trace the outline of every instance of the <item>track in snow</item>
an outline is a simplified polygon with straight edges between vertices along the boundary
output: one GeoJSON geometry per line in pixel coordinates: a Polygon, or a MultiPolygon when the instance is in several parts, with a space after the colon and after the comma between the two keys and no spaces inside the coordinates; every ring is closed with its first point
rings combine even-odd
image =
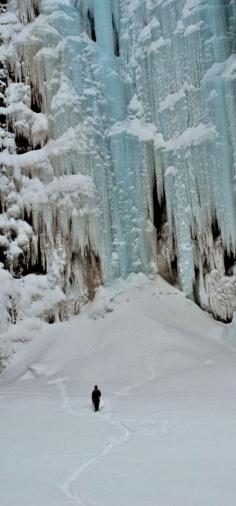
{"type": "MultiPolygon", "coordinates": [[[[89,502],[79,497],[74,490],[73,484],[78,481],[81,474],[86,470],[92,466],[109,453],[116,447],[127,441],[129,439],[131,432],[129,428],[122,422],[112,417],[111,412],[111,405],[108,400],[103,406],[107,411],[106,415],[99,412],[99,416],[105,420],[118,430],[124,433],[120,436],[113,438],[106,443],[103,448],[92,457],[84,461],[79,467],[69,474],[62,486],[60,487],[68,499],[69,498],[81,506],[93,506],[89,502]]],[[[59,388],[60,398],[61,396],[63,410],[71,416],[81,417],[90,416],[86,413],[84,414],[79,413],[71,407],[71,401],[67,391],[66,384],[67,378],[60,378],[55,380],[50,381],[49,384],[54,384],[59,388]]]]}

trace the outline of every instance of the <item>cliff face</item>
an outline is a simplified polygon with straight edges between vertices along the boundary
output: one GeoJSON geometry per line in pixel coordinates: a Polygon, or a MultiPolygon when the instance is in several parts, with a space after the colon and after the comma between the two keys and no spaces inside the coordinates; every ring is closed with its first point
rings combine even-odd
{"type": "Polygon", "coordinates": [[[42,317],[49,321],[66,317],[78,311],[81,304],[92,298],[97,286],[133,272],[150,273],[157,270],[171,282],[179,284],[183,291],[216,316],[226,321],[231,318],[236,306],[235,248],[236,240],[234,183],[236,146],[235,103],[236,57],[235,2],[210,0],[76,0],[11,0],[1,3],[0,27],[2,44],[0,51],[1,68],[0,97],[1,181],[0,250],[3,309],[1,321],[4,329],[9,319],[13,322],[26,316],[42,317]]]}

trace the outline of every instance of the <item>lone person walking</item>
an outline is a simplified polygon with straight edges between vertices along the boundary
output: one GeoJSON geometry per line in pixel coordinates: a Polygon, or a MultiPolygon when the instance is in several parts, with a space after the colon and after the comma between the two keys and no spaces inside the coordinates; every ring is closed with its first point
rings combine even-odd
{"type": "Polygon", "coordinates": [[[100,401],[101,393],[96,384],[92,393],[92,402],[94,407],[94,411],[99,411],[99,407],[100,401]]]}

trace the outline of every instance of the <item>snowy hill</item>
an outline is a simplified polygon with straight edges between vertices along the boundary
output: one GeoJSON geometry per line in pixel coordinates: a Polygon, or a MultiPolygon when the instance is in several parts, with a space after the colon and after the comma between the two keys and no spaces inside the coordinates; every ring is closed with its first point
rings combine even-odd
{"type": "Polygon", "coordinates": [[[0,389],[1,413],[1,461],[0,465],[1,485],[1,506],[68,506],[73,504],[91,506],[234,506],[236,494],[235,476],[236,360],[233,324],[226,326],[215,321],[179,292],[160,278],[149,280],[142,275],[132,275],[127,282],[119,281],[109,289],[100,288],[94,301],[87,306],[79,316],[67,322],[50,326],[28,345],[24,346],[1,376],[0,389]],[[90,395],[95,382],[102,388],[102,410],[95,414],[91,409],[90,395]]]}

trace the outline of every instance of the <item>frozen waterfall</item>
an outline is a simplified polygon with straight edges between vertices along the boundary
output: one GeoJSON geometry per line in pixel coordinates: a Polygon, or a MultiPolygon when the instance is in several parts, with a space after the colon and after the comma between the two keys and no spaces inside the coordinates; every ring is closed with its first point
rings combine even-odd
{"type": "Polygon", "coordinates": [[[224,321],[231,320],[236,307],[236,220],[235,203],[236,135],[236,4],[233,0],[53,0],[5,0],[0,3],[0,141],[1,145],[0,162],[0,253],[3,307],[1,319],[3,329],[24,316],[43,317],[50,322],[78,311],[81,304],[92,298],[97,286],[139,271],[149,274],[157,271],[170,282],[177,285],[205,309],[224,321]],[[22,300],[28,305],[25,313],[22,300]]]}

